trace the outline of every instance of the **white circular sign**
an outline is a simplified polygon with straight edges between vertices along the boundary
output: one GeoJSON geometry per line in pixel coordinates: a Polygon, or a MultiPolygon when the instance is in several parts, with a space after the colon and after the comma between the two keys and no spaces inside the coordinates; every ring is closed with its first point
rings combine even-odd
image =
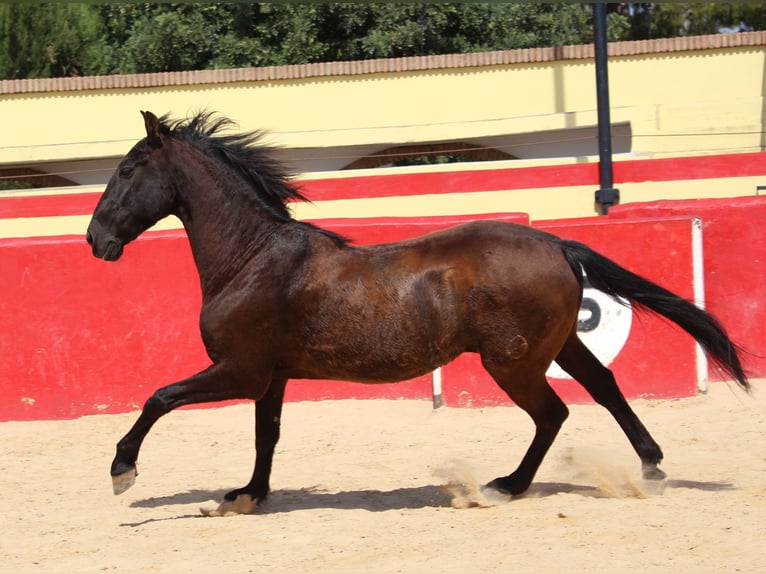
{"type": "MultiPolygon", "coordinates": [[[[586,287],[583,293],[583,300],[578,317],[578,334],[583,342],[604,365],[609,366],[619,354],[628,339],[632,322],[632,308],[622,305],[609,296],[598,290],[586,287]]],[[[572,379],[554,361],[546,373],[548,377],[556,379],[572,379]]]]}

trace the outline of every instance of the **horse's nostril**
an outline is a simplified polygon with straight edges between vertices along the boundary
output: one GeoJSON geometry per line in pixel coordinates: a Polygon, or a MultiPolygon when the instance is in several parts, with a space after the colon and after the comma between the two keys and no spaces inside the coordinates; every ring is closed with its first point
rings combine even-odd
{"type": "Polygon", "coordinates": [[[92,245],[93,243],[93,239],[90,231],[88,230],[86,233],[86,240],[89,245],[92,245]]]}

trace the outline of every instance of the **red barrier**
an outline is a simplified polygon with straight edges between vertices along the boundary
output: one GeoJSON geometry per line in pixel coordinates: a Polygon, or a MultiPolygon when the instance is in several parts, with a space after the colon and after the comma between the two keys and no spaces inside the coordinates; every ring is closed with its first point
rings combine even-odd
{"type": "Polygon", "coordinates": [[[647,218],[662,218],[670,216],[700,217],[703,228],[703,253],[706,308],[718,317],[726,327],[731,337],[748,351],[744,356],[745,368],[752,377],[766,377],[766,303],[766,234],[763,229],[766,218],[766,196],[736,198],[665,201],[620,205],[610,208],[608,219],[621,221],[638,217],[647,218]]]}
{"type": "MultiPolygon", "coordinates": [[[[0,240],[0,262],[4,279],[0,285],[0,309],[3,323],[0,339],[5,358],[0,364],[0,420],[59,419],[98,413],[115,413],[139,408],[155,389],[195,373],[209,364],[197,330],[201,299],[197,274],[185,234],[180,231],[149,232],[127,247],[122,258],[114,264],[94,259],[82,236],[0,240]]],[[[288,386],[288,400],[355,398],[431,398],[431,377],[423,377],[395,385],[363,385],[333,382],[295,382],[288,386]]],[[[367,220],[327,220],[327,227],[364,243],[403,239],[452,225],[474,217],[427,218],[367,220]]],[[[496,214],[497,218],[526,223],[528,217],[518,214],[496,214]]]]}
{"type": "Polygon", "coordinates": [[[78,193],[64,194],[19,196],[0,197],[0,219],[9,218],[52,217],[91,214],[102,194],[98,193],[78,193]]]}
{"type": "MultiPolygon", "coordinates": [[[[303,193],[312,201],[369,198],[398,197],[428,194],[468,193],[482,191],[530,189],[571,186],[598,185],[598,163],[572,163],[555,165],[494,168],[492,164],[477,170],[473,169],[412,173],[365,174],[339,178],[305,179],[297,181],[303,193]]],[[[671,158],[622,160],[614,163],[615,184],[626,183],[762,176],[766,176],[766,152],[671,158]]],[[[74,193],[70,194],[0,196],[0,218],[82,215],[91,213],[101,193],[74,193]]]]}
{"type": "MultiPolygon", "coordinates": [[[[197,327],[200,300],[197,276],[183,231],[147,234],[128,248],[123,259],[114,265],[94,260],[81,237],[18,239],[0,239],[0,308],[3,320],[0,339],[6,357],[0,365],[0,420],[62,418],[101,412],[118,412],[139,407],[155,388],[187,376],[208,365],[197,327]]],[[[665,215],[699,216],[703,221],[707,307],[722,319],[736,341],[761,354],[745,361],[752,376],[766,376],[766,320],[762,298],[766,241],[760,231],[766,210],[764,197],[752,198],[662,202],[612,207],[607,219],[541,223],[537,226],[588,243],[627,266],[691,298],[687,233],[683,223],[671,223],[665,215]],[[632,220],[651,217],[652,222],[632,220]]],[[[595,164],[474,171],[368,176],[300,182],[312,200],[461,192],[583,184],[597,177],[595,164]]],[[[656,347],[668,325],[645,315],[630,325],[629,342],[611,364],[628,396],[675,396],[692,392],[688,337],[656,347]],[[635,344],[650,351],[627,351],[635,344]]],[[[670,180],[764,174],[763,153],[616,162],[615,173],[618,181],[670,180]]],[[[525,215],[489,214],[451,217],[342,219],[317,222],[363,243],[376,243],[411,237],[471,219],[491,217],[527,223],[525,215]]],[[[289,400],[336,398],[429,398],[430,378],[423,377],[403,384],[367,386],[333,382],[296,382],[288,386],[289,400]]],[[[466,356],[444,369],[445,398],[449,404],[496,404],[507,399],[482,373],[474,356],[466,356]]],[[[82,215],[91,212],[99,194],[0,197],[0,218],[82,215]]],[[[583,391],[571,381],[555,381],[556,387],[568,401],[584,399],[583,391]]]]}
{"type": "MultiPolygon", "coordinates": [[[[598,187],[598,163],[574,163],[543,166],[510,167],[496,169],[411,173],[395,173],[309,180],[302,180],[300,184],[307,197],[313,201],[383,197],[396,197],[428,194],[462,193],[480,191],[523,189],[539,189],[551,187],[593,185],[598,187]]],[[[625,160],[614,162],[615,183],[687,180],[766,175],[765,152],[750,153],[673,158],[625,160]]]]}
{"type": "Polygon", "coordinates": [[[110,265],[93,258],[83,237],[66,237],[0,240],[3,281],[0,285],[0,306],[4,327],[0,332],[0,343],[5,359],[0,364],[1,420],[72,418],[87,414],[121,412],[139,407],[156,387],[194,373],[207,363],[197,328],[200,299],[198,281],[186,238],[182,232],[148,234],[129,247],[119,262],[110,265]]]}
{"type": "MultiPolygon", "coordinates": [[[[697,380],[695,342],[679,328],[665,320],[646,313],[631,313],[625,309],[622,318],[615,316],[619,305],[599,296],[601,325],[594,325],[592,333],[581,333],[582,338],[598,357],[617,355],[613,360],[604,362],[612,369],[623,392],[628,397],[672,397],[689,396],[696,393],[697,380]],[[613,350],[620,342],[622,329],[628,334],[624,344],[613,350]]],[[[616,222],[592,219],[536,222],[537,227],[563,237],[584,242],[629,269],[664,286],[685,298],[693,299],[692,240],[693,226],[690,218],[669,218],[653,221],[630,221],[616,222]]],[[[454,406],[473,406],[509,404],[508,398],[494,383],[482,368],[476,355],[465,355],[443,368],[443,385],[446,404],[454,406]]],[[[589,401],[588,395],[580,385],[570,379],[559,378],[564,374],[548,371],[552,386],[566,402],[589,401]]],[[[586,289],[585,298],[598,297],[593,289],[586,289]]]]}
{"type": "Polygon", "coordinates": [[[196,269],[183,231],[147,233],[128,247],[120,261],[108,264],[93,258],[82,237],[11,240],[0,240],[4,281],[0,285],[0,309],[5,327],[0,333],[0,341],[6,358],[0,365],[0,420],[53,419],[68,418],[97,413],[114,413],[138,409],[156,388],[197,372],[209,363],[198,333],[198,318],[201,299],[196,269]]]}
{"type": "MultiPolygon", "coordinates": [[[[0,239],[0,258],[4,279],[0,291],[0,306],[5,326],[0,337],[6,358],[0,366],[0,391],[3,395],[0,420],[62,418],[102,412],[119,412],[138,408],[154,389],[200,370],[208,363],[196,329],[200,299],[196,272],[182,231],[148,233],[128,248],[122,261],[111,265],[93,259],[81,237],[19,239],[0,239]]],[[[669,214],[699,215],[704,222],[704,254],[708,308],[720,317],[735,339],[758,352],[766,337],[761,285],[764,279],[764,240],[758,228],[766,212],[765,198],[662,202],[612,207],[609,218],[541,222],[535,225],[565,237],[577,238],[644,275],[692,299],[690,218],[665,218],[669,214]],[[637,215],[653,217],[635,221],[637,215]]],[[[686,335],[663,321],[645,314],[630,325],[628,341],[611,363],[626,396],[680,396],[693,393],[695,381],[693,343],[686,335]]],[[[526,216],[515,214],[487,214],[479,216],[347,219],[327,219],[317,223],[367,244],[408,238],[477,218],[495,218],[527,223],[526,216]]],[[[427,376],[400,384],[367,386],[329,381],[297,381],[288,386],[288,400],[318,400],[332,398],[430,398],[432,380],[427,376]]],[[[444,400],[453,405],[499,404],[508,400],[479,367],[477,356],[466,355],[443,369],[444,400]]],[[[554,385],[567,402],[587,399],[583,390],[570,380],[554,380],[554,385]]],[[[763,357],[752,357],[746,364],[755,377],[766,373],[763,357]]]]}

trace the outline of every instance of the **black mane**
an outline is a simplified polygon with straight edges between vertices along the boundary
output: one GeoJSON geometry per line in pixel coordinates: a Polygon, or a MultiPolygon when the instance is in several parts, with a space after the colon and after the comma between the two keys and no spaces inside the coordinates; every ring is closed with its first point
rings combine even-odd
{"type": "Polygon", "coordinates": [[[241,133],[220,134],[222,130],[235,124],[229,119],[205,110],[186,120],[172,120],[166,115],[160,119],[162,133],[192,145],[208,156],[215,157],[233,168],[243,179],[269,213],[279,221],[292,222],[315,229],[330,237],[339,245],[348,244],[348,239],[309,223],[294,220],[286,204],[290,201],[309,201],[291,181],[295,174],[291,172],[279,161],[273,157],[274,148],[261,143],[264,133],[260,130],[241,133]]]}

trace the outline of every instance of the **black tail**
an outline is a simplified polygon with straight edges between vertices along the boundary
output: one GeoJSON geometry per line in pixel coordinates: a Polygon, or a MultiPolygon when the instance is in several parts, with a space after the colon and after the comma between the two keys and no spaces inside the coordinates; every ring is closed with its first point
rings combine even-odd
{"type": "Polygon", "coordinates": [[[730,340],[724,328],[714,316],[675,294],[623,268],[614,262],[581,243],[568,240],[560,240],[560,244],[570,266],[579,278],[583,269],[592,286],[616,299],[621,297],[630,301],[634,306],[643,307],[665,317],[679,326],[692,336],[702,347],[710,359],[726,373],[736,380],[744,390],[749,390],[750,386],[741,364],[738,347],[730,340]]]}

